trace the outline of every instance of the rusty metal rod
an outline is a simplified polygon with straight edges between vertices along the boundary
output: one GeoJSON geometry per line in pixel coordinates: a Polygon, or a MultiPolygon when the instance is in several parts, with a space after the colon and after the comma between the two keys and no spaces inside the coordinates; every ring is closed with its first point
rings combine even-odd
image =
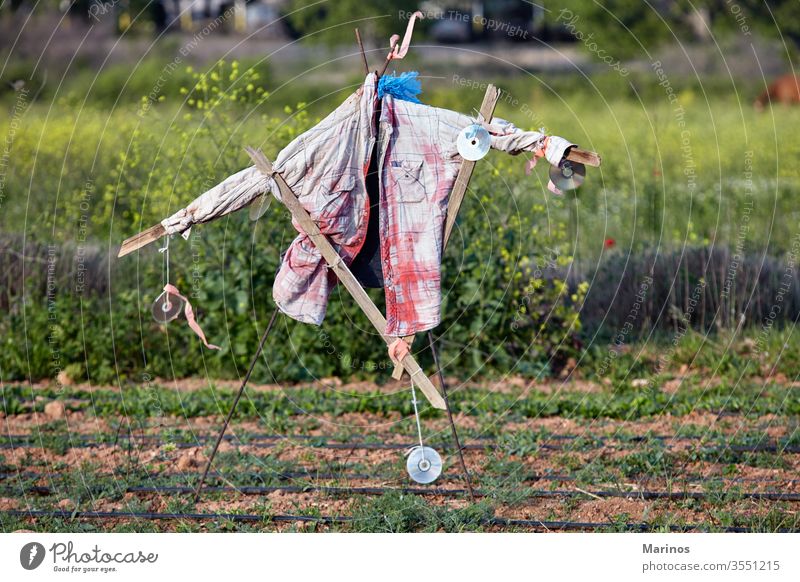
{"type": "Polygon", "coordinates": [[[468,470],[463,455],[463,450],[458,437],[457,431],[449,403],[445,381],[436,350],[432,332],[429,330],[427,333],[431,350],[439,379],[441,392],[445,403],[446,411],[463,474],[464,478],[471,501],[475,502],[475,495],[468,470]]]}
{"type": "Polygon", "coordinates": [[[370,70],[362,41],[359,30],[358,28],[355,28],[355,34],[360,51],[362,57],[365,70],[365,74],[369,74],[370,70]]]}
{"type": "Polygon", "coordinates": [[[231,406],[230,410],[217,438],[201,479],[196,488],[194,498],[195,504],[199,499],[200,493],[212,463],[239,401],[243,393],[258,360],[263,350],[264,345],[269,334],[273,327],[280,309],[276,307],[268,324],[262,336],[257,349],[253,357],[248,370],[244,378],[241,386],[231,406]]]}
{"type": "Polygon", "coordinates": [[[378,74],[378,78],[379,77],[383,76],[388,66],[391,61],[391,55],[394,51],[394,50],[397,45],[398,41],[396,41],[390,46],[390,51],[381,70],[378,74]]]}

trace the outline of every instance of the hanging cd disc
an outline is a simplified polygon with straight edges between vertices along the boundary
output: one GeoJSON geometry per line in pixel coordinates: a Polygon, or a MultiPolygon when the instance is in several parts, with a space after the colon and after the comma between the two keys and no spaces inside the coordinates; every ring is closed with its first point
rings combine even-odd
{"type": "Polygon", "coordinates": [[[586,170],[584,165],[580,163],[567,160],[562,160],[558,167],[551,166],[549,172],[550,181],[560,190],[573,190],[577,188],[584,182],[585,178],[586,170]]]}
{"type": "Polygon", "coordinates": [[[165,323],[174,319],[179,315],[183,308],[183,301],[178,297],[165,291],[154,301],[152,308],[152,314],[156,322],[161,323],[165,323]]]}
{"type": "Polygon", "coordinates": [[[262,217],[266,213],[270,206],[272,200],[272,196],[269,193],[260,195],[250,204],[249,211],[249,216],[251,221],[256,221],[262,217]]]}
{"type": "Polygon", "coordinates": [[[459,134],[457,138],[457,149],[459,153],[465,160],[476,161],[484,157],[489,151],[491,144],[491,138],[489,133],[481,124],[473,124],[464,128],[459,134]]]}
{"type": "Polygon", "coordinates": [[[408,456],[406,465],[408,473],[412,480],[421,484],[429,484],[436,480],[440,475],[442,471],[442,461],[440,456],[433,448],[417,446],[412,448],[408,456]]]}

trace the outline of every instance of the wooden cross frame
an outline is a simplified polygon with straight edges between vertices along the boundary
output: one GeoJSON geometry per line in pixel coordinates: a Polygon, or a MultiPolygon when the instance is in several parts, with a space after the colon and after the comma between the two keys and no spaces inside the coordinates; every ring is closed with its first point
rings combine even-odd
{"type": "MultiPolygon", "coordinates": [[[[270,161],[258,150],[247,147],[245,149],[259,171],[275,180],[281,192],[281,199],[297,222],[319,250],[325,260],[363,311],[388,346],[397,339],[385,334],[386,322],[385,318],[349,269],[331,243],[318,227],[279,172],[275,171],[270,161]]],[[[464,199],[476,162],[463,160],[449,198],[443,237],[443,252],[452,233],[458,213],[464,199]]],[[[445,410],[446,404],[440,392],[424,373],[413,355],[407,354],[395,368],[392,377],[399,380],[405,370],[409,371],[412,379],[435,408],[445,410]]],[[[117,256],[124,256],[155,241],[167,234],[163,226],[157,224],[124,241],[117,256]]],[[[487,88],[480,111],[484,121],[491,122],[495,108],[500,96],[500,89],[490,84],[487,88]]],[[[564,157],[569,160],[597,167],[601,161],[599,154],[577,148],[571,148],[564,157]]],[[[412,343],[415,336],[406,336],[405,341],[412,343]]]]}

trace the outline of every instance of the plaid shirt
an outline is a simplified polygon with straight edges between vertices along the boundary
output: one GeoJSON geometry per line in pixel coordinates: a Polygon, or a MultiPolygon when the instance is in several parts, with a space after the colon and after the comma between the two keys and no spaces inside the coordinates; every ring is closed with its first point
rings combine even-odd
{"type": "MultiPolygon", "coordinates": [[[[377,105],[376,75],[369,73],[363,86],[321,122],[291,142],[278,156],[275,165],[306,209],[348,264],[355,258],[365,241],[370,209],[365,180],[374,143],[378,142],[380,189],[379,215],[381,260],[385,284],[387,335],[404,336],[434,328],[440,321],[441,294],[440,289],[443,231],[448,199],[463,159],[456,150],[456,139],[460,131],[476,119],[452,111],[396,99],[389,95],[383,97],[380,118],[376,126],[374,113],[377,105]]],[[[328,298],[337,279],[309,238],[294,224],[299,233],[287,250],[273,286],[273,298],[282,312],[299,321],[320,325],[324,319],[328,298]]],[[[206,222],[244,207],[269,190],[280,200],[280,192],[272,180],[251,167],[234,174],[161,223],[169,234],[182,233],[186,238],[193,224],[206,222]]],[[[547,160],[558,165],[570,143],[557,137],[522,131],[508,122],[495,118],[489,126],[493,148],[513,154],[543,150],[547,160]]]]}

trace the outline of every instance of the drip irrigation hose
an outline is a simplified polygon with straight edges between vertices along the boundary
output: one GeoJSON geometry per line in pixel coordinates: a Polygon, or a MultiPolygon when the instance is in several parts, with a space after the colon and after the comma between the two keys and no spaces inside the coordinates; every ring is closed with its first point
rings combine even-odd
{"type": "MultiPolygon", "coordinates": [[[[192,513],[115,512],[94,511],[90,512],[71,511],[19,510],[8,510],[0,514],[13,517],[77,519],[126,519],[159,520],[227,520],[235,522],[265,522],[288,523],[295,522],[318,523],[326,525],[352,523],[356,522],[355,518],[342,516],[262,515],[248,514],[192,513]]],[[[682,526],[639,523],[582,522],[562,521],[544,521],[528,519],[488,518],[477,522],[483,526],[506,528],[513,527],[553,530],[568,530],[573,531],[607,529],[634,531],[650,531],[666,529],[673,532],[702,531],[712,530],[734,533],[748,533],[754,531],[750,528],[740,527],[710,528],[696,524],[687,524],[682,526]]],[[[778,533],[786,533],[792,530],[778,529],[778,533]]]]}

